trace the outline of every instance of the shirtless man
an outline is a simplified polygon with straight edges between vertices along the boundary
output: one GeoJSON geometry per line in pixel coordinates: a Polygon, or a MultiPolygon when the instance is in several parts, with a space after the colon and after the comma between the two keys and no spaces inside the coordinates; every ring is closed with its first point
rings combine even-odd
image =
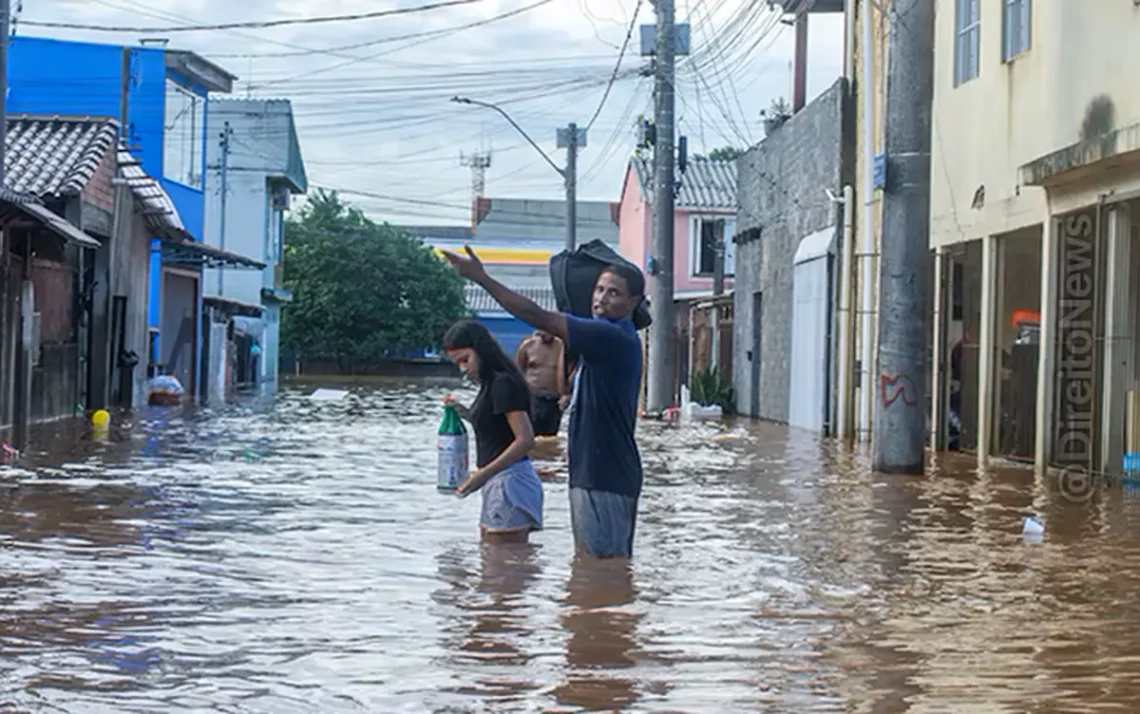
{"type": "Polygon", "coordinates": [[[563,362],[563,342],[550,334],[539,330],[520,344],[515,358],[530,387],[533,397],[531,416],[536,436],[557,436],[560,427],[562,412],[559,402],[561,397],[567,393],[563,362]]]}

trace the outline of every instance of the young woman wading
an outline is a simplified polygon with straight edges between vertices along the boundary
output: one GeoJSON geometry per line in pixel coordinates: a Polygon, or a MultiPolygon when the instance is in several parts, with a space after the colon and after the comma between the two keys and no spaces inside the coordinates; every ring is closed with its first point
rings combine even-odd
{"type": "Polygon", "coordinates": [[[456,491],[461,497],[480,490],[483,499],[480,526],[484,539],[519,541],[527,541],[530,531],[542,529],[543,489],[536,471],[528,455],[534,444],[535,436],[530,417],[531,394],[526,381],[514,360],[510,359],[484,325],[474,321],[461,321],[453,326],[444,337],[444,347],[449,357],[469,377],[478,382],[480,388],[477,397],[470,407],[463,406],[450,396],[444,401],[455,406],[463,418],[470,422],[475,433],[477,467],[456,491]]]}

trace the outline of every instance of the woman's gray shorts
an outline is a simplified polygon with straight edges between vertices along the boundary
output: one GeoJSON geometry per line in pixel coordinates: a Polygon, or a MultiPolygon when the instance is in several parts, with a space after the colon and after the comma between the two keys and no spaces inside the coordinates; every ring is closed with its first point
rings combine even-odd
{"type": "Polygon", "coordinates": [[[528,529],[541,530],[543,526],[543,491],[541,482],[530,458],[524,458],[494,476],[481,488],[482,498],[481,527],[488,532],[510,532],[528,529]]]}

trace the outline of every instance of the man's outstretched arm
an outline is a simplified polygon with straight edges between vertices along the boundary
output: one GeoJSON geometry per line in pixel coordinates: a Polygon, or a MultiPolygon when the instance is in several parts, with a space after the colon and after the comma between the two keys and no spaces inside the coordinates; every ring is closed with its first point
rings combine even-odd
{"type": "Polygon", "coordinates": [[[480,285],[510,314],[535,328],[546,332],[568,342],[569,338],[566,319],[562,314],[545,310],[531,300],[511,290],[488,275],[485,271],[482,264],[469,246],[465,246],[467,258],[445,250],[444,255],[462,276],[480,285]]]}

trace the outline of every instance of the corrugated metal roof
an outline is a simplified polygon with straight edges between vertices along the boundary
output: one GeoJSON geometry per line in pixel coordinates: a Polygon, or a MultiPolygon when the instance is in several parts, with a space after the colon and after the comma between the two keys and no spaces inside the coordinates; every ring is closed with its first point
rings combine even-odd
{"type": "Polygon", "coordinates": [[[179,240],[186,238],[192,238],[182,222],[180,215],[172,199],[159,182],[148,174],[134,157],[120,144],[117,156],[122,178],[126,180],[136,200],[142,205],[147,225],[156,235],[179,240]]]}
{"type": "MultiPolygon", "coordinates": [[[[506,314],[505,310],[496,302],[488,292],[479,285],[467,284],[465,288],[466,302],[468,309],[477,314],[494,313],[501,313],[506,314]]],[[[533,301],[541,307],[554,312],[557,308],[553,288],[518,287],[511,290],[533,301]]]]}
{"type": "Polygon", "coordinates": [[[118,137],[118,124],[114,120],[103,118],[36,117],[25,115],[8,116],[5,155],[5,187],[18,192],[43,197],[62,197],[78,195],[97,170],[109,150],[116,144],[118,137]]]}
{"type": "Polygon", "coordinates": [[[434,240],[441,239],[464,241],[471,241],[472,233],[470,226],[425,226],[395,225],[395,227],[404,231],[413,237],[417,238],[429,243],[434,240]]]}
{"type": "MultiPolygon", "coordinates": [[[[705,157],[695,156],[690,158],[680,188],[675,199],[675,208],[699,210],[706,209],[728,209],[733,210],[738,208],[737,191],[737,161],[712,160],[705,157]]],[[[650,161],[641,157],[631,159],[643,196],[647,201],[652,202],[653,180],[653,167],[650,161]]]]}

